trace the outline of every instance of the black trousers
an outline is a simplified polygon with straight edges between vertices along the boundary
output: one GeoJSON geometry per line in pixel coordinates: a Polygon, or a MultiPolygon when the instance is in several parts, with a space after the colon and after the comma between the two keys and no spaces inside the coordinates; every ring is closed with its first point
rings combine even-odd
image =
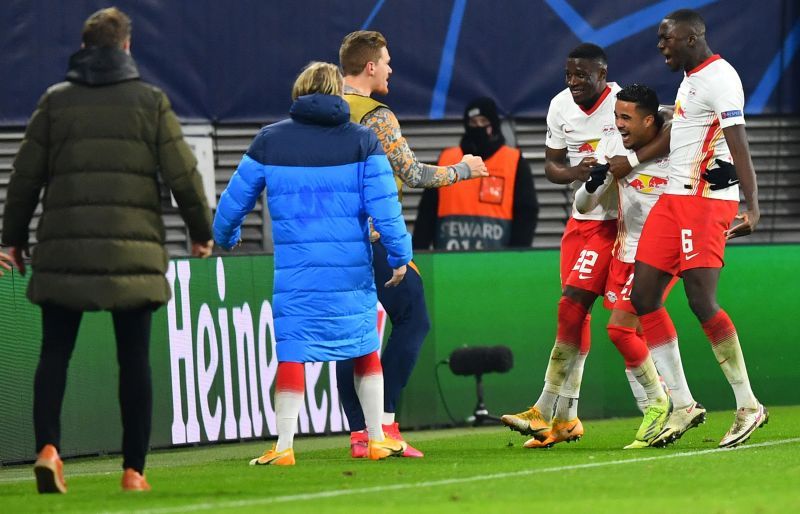
{"type": "MultiPolygon", "coordinates": [[[[150,438],[152,409],[152,390],[149,354],[152,308],[147,307],[139,309],[111,312],[116,338],[119,373],[119,398],[123,430],[123,468],[132,468],[143,473],[150,438]]],[[[61,431],[60,418],[69,362],[74,348],[83,312],[50,304],[42,306],[42,346],[34,383],[34,423],[37,453],[48,443],[60,448],[61,431]]]]}

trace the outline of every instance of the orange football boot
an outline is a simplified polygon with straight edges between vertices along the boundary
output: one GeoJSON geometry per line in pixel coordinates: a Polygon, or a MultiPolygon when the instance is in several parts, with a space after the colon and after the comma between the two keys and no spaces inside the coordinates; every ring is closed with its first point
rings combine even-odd
{"type": "Polygon", "coordinates": [[[532,438],[525,442],[523,446],[527,448],[548,448],[560,442],[570,442],[579,440],[584,435],[584,429],[580,420],[577,417],[572,420],[562,420],[558,418],[553,419],[552,429],[548,432],[539,434],[545,436],[543,439],[532,438]]]}
{"type": "Polygon", "coordinates": [[[401,456],[407,447],[407,443],[390,438],[392,437],[385,436],[383,441],[368,440],[368,457],[372,460],[380,460],[392,456],[401,456]]]}
{"type": "MultiPolygon", "coordinates": [[[[399,430],[399,426],[397,422],[393,422],[395,423],[382,425],[382,429],[387,436],[397,441],[404,442],[404,439],[399,430]]],[[[424,457],[423,453],[417,449],[406,443],[406,448],[402,455],[403,457],[418,458],[424,457]]]]}
{"type": "Polygon", "coordinates": [[[271,449],[266,451],[259,457],[251,460],[249,464],[253,466],[262,465],[290,466],[295,465],[295,460],[293,448],[289,448],[281,452],[276,452],[276,447],[274,444],[271,449]]]}
{"type": "Polygon", "coordinates": [[[501,422],[513,430],[525,435],[533,435],[535,439],[543,440],[551,430],[551,424],[546,421],[537,407],[533,406],[530,409],[516,414],[506,414],[501,417],[501,422]]]}

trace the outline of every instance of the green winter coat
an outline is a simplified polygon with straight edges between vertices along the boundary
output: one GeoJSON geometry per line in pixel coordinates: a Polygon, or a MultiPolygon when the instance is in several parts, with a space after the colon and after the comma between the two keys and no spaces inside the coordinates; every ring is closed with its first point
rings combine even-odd
{"type": "Polygon", "coordinates": [[[109,48],[89,48],[72,55],[66,81],[49,87],[33,114],[13,165],[3,218],[2,244],[23,247],[28,243],[30,222],[43,188],[43,211],[37,231],[38,244],[32,249],[32,275],[28,289],[28,299],[37,304],[50,303],[77,310],[122,310],[166,303],[171,291],[165,277],[168,259],[164,244],[165,235],[157,174],[174,195],[193,241],[204,242],[212,239],[211,218],[193,154],[182,137],[181,127],[164,92],[140,80],[133,58],[122,50],[109,48]]]}

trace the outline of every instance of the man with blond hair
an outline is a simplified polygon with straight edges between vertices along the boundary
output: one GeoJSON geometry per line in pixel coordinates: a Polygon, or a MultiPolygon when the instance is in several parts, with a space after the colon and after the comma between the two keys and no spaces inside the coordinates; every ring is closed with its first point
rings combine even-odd
{"type": "MultiPolygon", "coordinates": [[[[350,104],[350,121],[367,126],[376,134],[391,165],[400,200],[403,185],[414,187],[442,187],[464,180],[489,175],[481,157],[466,154],[457,165],[437,166],[420,163],[402,135],[399,123],[393,112],[385,105],[370,97],[374,94],[385,96],[389,90],[388,82],[392,72],[386,39],[377,31],[357,31],[347,35],[342,42],[339,53],[345,84],[345,100],[350,104]]],[[[385,384],[383,430],[393,438],[402,440],[395,417],[396,406],[401,392],[412,372],[422,344],[430,328],[421,278],[413,262],[403,283],[398,288],[388,289],[380,286],[392,273],[385,263],[386,250],[379,230],[371,235],[374,258],[374,272],[378,298],[392,322],[392,331],[381,358],[385,372],[385,384]]],[[[337,364],[337,379],[340,396],[351,430],[351,456],[360,459],[367,455],[367,435],[364,431],[365,423],[359,412],[352,376],[353,362],[349,361],[337,364]]],[[[404,453],[405,457],[422,457],[423,453],[408,445],[404,453]]]]}
{"type": "Polygon", "coordinates": [[[350,123],[349,107],[342,97],[342,78],[336,65],[316,62],[308,65],[293,84],[291,118],[262,128],[246,152],[220,200],[214,223],[215,240],[225,248],[233,248],[239,240],[242,222],[266,187],[275,245],[275,271],[273,304],[278,365],[275,394],[278,441],[273,447],[251,461],[250,465],[295,465],[293,439],[304,398],[304,362],[354,360],[356,388],[368,434],[367,456],[374,460],[404,453],[407,444],[384,435],[380,422],[383,405],[383,376],[378,352],[380,345],[376,324],[377,306],[367,215],[381,232],[386,252],[377,258],[393,271],[383,286],[391,289],[401,284],[412,255],[410,237],[405,228],[390,165],[375,135],[366,128],[350,123]]]}

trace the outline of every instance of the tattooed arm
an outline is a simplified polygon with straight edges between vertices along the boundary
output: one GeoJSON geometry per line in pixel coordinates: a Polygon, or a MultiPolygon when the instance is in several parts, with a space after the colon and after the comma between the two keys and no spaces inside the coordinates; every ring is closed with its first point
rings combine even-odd
{"type": "Polygon", "coordinates": [[[392,111],[384,107],[380,107],[370,113],[363,119],[362,123],[373,130],[377,135],[387,156],[395,175],[405,184],[411,187],[440,187],[452,184],[458,181],[471,178],[470,166],[464,162],[449,166],[437,166],[421,163],[417,159],[401,132],[399,123],[392,111]]]}

